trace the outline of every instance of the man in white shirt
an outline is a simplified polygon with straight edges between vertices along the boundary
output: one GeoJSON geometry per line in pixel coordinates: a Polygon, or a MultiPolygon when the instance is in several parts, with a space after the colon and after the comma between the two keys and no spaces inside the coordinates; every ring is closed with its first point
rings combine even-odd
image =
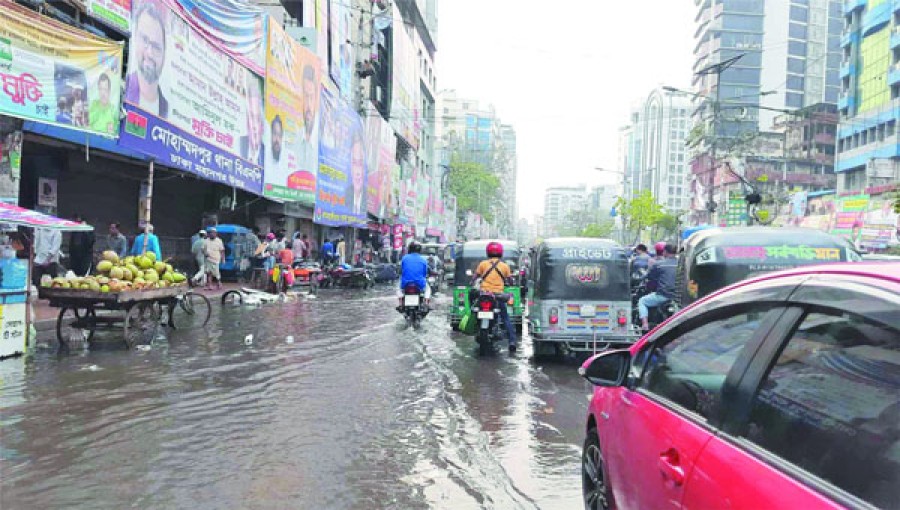
{"type": "Polygon", "coordinates": [[[35,228],[34,252],[35,256],[34,261],[33,282],[38,286],[41,278],[44,274],[48,274],[53,277],[58,276],[58,269],[60,250],[62,237],[60,232],[56,230],[35,228]]]}

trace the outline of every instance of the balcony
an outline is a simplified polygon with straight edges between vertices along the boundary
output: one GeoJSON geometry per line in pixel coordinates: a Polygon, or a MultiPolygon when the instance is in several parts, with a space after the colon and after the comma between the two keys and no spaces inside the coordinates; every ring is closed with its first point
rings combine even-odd
{"type": "Polygon", "coordinates": [[[846,78],[856,74],[856,66],[852,64],[850,60],[845,60],[841,63],[840,74],[840,78],[846,78]]]}
{"type": "Polygon", "coordinates": [[[845,30],[842,36],[841,41],[841,47],[845,48],[853,44],[858,44],[859,40],[859,32],[853,27],[849,27],[851,28],[845,30]]]}
{"type": "Polygon", "coordinates": [[[814,136],[814,140],[817,144],[834,145],[835,143],[835,135],[828,133],[819,133],[814,136]]]}
{"type": "Polygon", "coordinates": [[[893,50],[900,46],[900,26],[895,26],[891,33],[890,40],[890,48],[893,50]]]}
{"type": "Polygon", "coordinates": [[[851,109],[855,107],[855,98],[846,93],[839,95],[838,104],[838,110],[846,110],[851,109]]]}
{"type": "Polygon", "coordinates": [[[851,13],[856,10],[865,8],[867,5],[867,0],[845,0],[844,5],[844,14],[846,15],[851,13]]]}
{"type": "Polygon", "coordinates": [[[862,33],[863,37],[867,36],[881,29],[891,21],[891,12],[892,2],[885,1],[873,7],[869,7],[864,14],[862,22],[862,33]]]}
{"type": "Polygon", "coordinates": [[[888,75],[888,85],[892,86],[900,83],[900,63],[895,63],[890,69],[888,75]]]}

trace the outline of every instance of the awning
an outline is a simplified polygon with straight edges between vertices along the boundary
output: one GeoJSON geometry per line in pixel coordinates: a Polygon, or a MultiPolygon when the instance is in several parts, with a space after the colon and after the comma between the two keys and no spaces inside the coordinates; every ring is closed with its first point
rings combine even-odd
{"type": "Polygon", "coordinates": [[[96,135],[80,131],[33,121],[24,121],[23,130],[27,132],[76,144],[88,147],[93,150],[99,150],[143,161],[150,159],[138,152],[118,146],[117,140],[106,138],[96,135]]]}
{"type": "Polygon", "coordinates": [[[4,224],[65,231],[91,231],[95,229],[92,226],[82,223],[66,220],[13,205],[0,202],[0,224],[4,224]]]}

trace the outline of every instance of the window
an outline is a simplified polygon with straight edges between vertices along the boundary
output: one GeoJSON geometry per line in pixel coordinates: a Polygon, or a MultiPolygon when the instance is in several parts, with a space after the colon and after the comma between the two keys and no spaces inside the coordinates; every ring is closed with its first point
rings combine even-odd
{"type": "Polygon", "coordinates": [[[790,14],[789,18],[791,21],[806,22],[808,21],[808,9],[804,7],[794,6],[790,6],[790,14]]]}
{"type": "Polygon", "coordinates": [[[806,43],[797,41],[788,41],[788,52],[790,56],[794,56],[805,57],[807,52],[806,47],[806,43]]]}
{"type": "Polygon", "coordinates": [[[807,314],[762,383],[754,399],[744,436],[750,441],[876,506],[889,507],[896,505],[896,488],[900,480],[900,459],[895,452],[900,430],[900,331],[850,313],[812,312],[807,314]]]}
{"type": "Polygon", "coordinates": [[[760,308],[731,315],[725,318],[706,322],[669,340],[664,340],[660,346],[653,348],[648,357],[640,386],[708,419],[718,416],[722,389],[726,376],[736,361],[739,354],[758,328],[765,311],[760,308]]]}
{"type": "Polygon", "coordinates": [[[803,107],[803,94],[797,93],[788,92],[786,95],[786,106],[789,108],[799,108],[803,107]]]}
{"type": "Polygon", "coordinates": [[[787,63],[787,67],[789,72],[797,74],[804,74],[806,66],[805,65],[805,60],[800,58],[788,58],[787,63]]]}
{"type": "Polygon", "coordinates": [[[789,26],[789,37],[795,39],[806,40],[808,34],[806,24],[792,23],[789,26]]]}
{"type": "Polygon", "coordinates": [[[804,90],[804,79],[801,77],[792,75],[788,75],[786,83],[788,89],[800,91],[804,90]]]}

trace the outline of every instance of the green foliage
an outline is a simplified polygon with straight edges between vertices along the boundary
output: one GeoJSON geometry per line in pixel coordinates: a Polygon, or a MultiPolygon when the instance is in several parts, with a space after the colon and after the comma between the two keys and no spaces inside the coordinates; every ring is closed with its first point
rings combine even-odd
{"type": "Polygon", "coordinates": [[[624,222],[626,230],[633,233],[636,240],[640,238],[640,234],[646,227],[653,226],[664,214],[662,207],[655,199],[649,190],[644,190],[639,194],[629,201],[620,196],[616,203],[616,209],[624,222]]]}
{"type": "Polygon", "coordinates": [[[679,221],[677,217],[673,214],[663,213],[659,217],[652,225],[656,231],[653,237],[656,238],[666,238],[674,236],[678,233],[679,221]]]}
{"type": "Polygon", "coordinates": [[[588,225],[578,233],[578,237],[597,238],[611,238],[615,228],[615,224],[611,221],[604,221],[606,222],[592,223],[588,225]]]}
{"type": "Polygon", "coordinates": [[[493,214],[490,206],[495,203],[500,187],[500,179],[489,171],[480,163],[464,161],[455,157],[450,164],[450,170],[448,178],[448,186],[450,193],[457,198],[457,210],[461,214],[471,211],[480,215],[489,222],[493,222],[493,214]]]}

